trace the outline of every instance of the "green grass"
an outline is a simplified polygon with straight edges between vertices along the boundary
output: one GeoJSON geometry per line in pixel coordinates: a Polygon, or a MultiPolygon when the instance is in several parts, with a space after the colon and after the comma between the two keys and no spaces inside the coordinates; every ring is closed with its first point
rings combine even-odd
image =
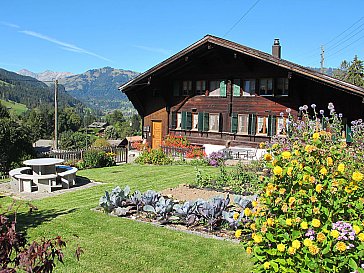
{"type": "Polygon", "coordinates": [[[28,110],[27,106],[23,104],[11,101],[0,100],[1,104],[8,108],[10,112],[14,113],[16,115],[20,115],[28,110]]]}
{"type": "MultiPolygon", "coordinates": [[[[18,214],[19,228],[26,229],[31,240],[44,237],[49,238],[60,234],[67,242],[65,265],[58,264],[55,272],[184,272],[251,272],[251,262],[245,254],[241,245],[192,235],[126,219],[109,216],[103,213],[94,212],[91,209],[97,206],[99,198],[105,190],[110,190],[117,185],[124,186],[128,184],[134,190],[138,189],[144,191],[148,189],[161,190],[168,187],[176,186],[181,183],[188,183],[193,181],[195,177],[194,166],[141,166],[128,164],[108,168],[79,171],[79,175],[96,181],[105,182],[98,186],[32,202],[39,210],[34,214],[30,215],[24,211],[18,214]],[[78,263],[72,255],[78,244],[85,250],[78,263]]],[[[0,205],[6,206],[12,201],[9,197],[0,198],[0,205]]],[[[216,171],[214,168],[204,167],[205,170],[216,171]]]]}

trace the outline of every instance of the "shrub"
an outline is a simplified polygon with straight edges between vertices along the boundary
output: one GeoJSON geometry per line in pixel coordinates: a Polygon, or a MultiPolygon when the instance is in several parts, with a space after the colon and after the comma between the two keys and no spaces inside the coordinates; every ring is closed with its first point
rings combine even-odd
{"type": "Polygon", "coordinates": [[[224,164],[224,154],[221,152],[213,152],[209,155],[208,159],[209,165],[212,166],[216,167],[220,166],[224,164]]]}
{"type": "Polygon", "coordinates": [[[149,150],[145,150],[136,158],[135,162],[139,164],[145,164],[164,165],[168,165],[172,163],[174,161],[161,150],[163,149],[147,149],[149,150]]]}
{"type": "Polygon", "coordinates": [[[301,108],[304,114],[302,120],[295,120],[289,115],[289,136],[284,139],[274,139],[264,158],[271,175],[265,178],[263,188],[252,212],[248,213],[253,223],[248,228],[252,233],[251,240],[245,243],[246,251],[253,254],[256,267],[255,272],[296,272],[299,268],[300,272],[364,272],[364,223],[362,214],[364,201],[363,172],[364,167],[352,155],[356,153],[356,146],[346,148],[346,142],[341,140],[342,124],[341,115],[336,114],[333,105],[329,104],[330,115],[326,118],[322,112],[316,113],[314,104],[312,120],[309,116],[307,105],[301,108]]]}
{"type": "Polygon", "coordinates": [[[98,138],[100,139],[96,139],[92,145],[92,147],[97,148],[111,147],[110,146],[110,145],[108,141],[104,138],[98,138]]]}
{"type": "Polygon", "coordinates": [[[94,150],[90,150],[90,151],[85,152],[82,163],[79,162],[77,166],[81,168],[90,168],[107,167],[115,165],[114,157],[114,153],[107,153],[103,151],[94,150]]]}

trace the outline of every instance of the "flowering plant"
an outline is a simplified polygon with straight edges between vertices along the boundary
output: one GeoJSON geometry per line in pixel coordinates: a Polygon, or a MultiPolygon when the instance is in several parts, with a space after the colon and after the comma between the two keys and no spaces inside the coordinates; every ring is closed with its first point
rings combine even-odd
{"type": "Polygon", "coordinates": [[[313,119],[309,115],[308,107],[301,108],[303,115],[302,120],[295,120],[289,115],[288,137],[281,139],[276,138],[269,144],[268,153],[263,157],[270,174],[264,178],[263,188],[252,212],[248,213],[252,222],[248,227],[252,233],[251,240],[245,243],[246,251],[254,256],[256,268],[255,272],[297,272],[297,268],[302,272],[364,272],[364,218],[362,213],[364,205],[364,166],[357,163],[353,155],[357,146],[347,147],[346,142],[342,140],[342,116],[335,113],[334,107],[331,103],[329,107],[330,113],[328,117],[324,116],[322,111],[317,114],[313,105],[313,119]]]}

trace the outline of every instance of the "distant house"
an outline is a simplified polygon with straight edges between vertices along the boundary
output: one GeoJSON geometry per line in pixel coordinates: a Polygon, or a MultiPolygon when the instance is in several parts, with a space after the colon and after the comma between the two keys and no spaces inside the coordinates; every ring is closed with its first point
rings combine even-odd
{"type": "Polygon", "coordinates": [[[115,140],[107,140],[107,141],[110,145],[112,147],[116,147],[116,148],[120,147],[124,147],[124,145],[122,143],[123,140],[119,139],[115,140]]]}
{"type": "Polygon", "coordinates": [[[293,115],[300,116],[299,106],[317,104],[317,110],[324,109],[328,115],[327,104],[333,102],[337,112],[343,114],[347,128],[350,121],[363,117],[364,107],[364,89],[282,59],[280,41],[276,39],[272,47],[272,55],[217,37],[208,35],[118,88],[127,96],[142,117],[143,127],[143,136],[154,148],[159,146],[164,136],[170,133],[185,136],[193,143],[202,144],[206,143],[223,145],[228,142],[232,145],[256,146],[257,142],[265,141],[278,134],[285,134],[287,113],[286,109],[291,107],[293,115]]]}
{"type": "Polygon", "coordinates": [[[108,125],[108,123],[106,122],[94,122],[87,127],[92,128],[99,128],[99,129],[103,128],[105,129],[108,125]]]}
{"type": "Polygon", "coordinates": [[[55,140],[44,139],[40,139],[33,143],[33,147],[37,154],[38,153],[45,153],[51,151],[53,147],[54,141],[55,140]]]}
{"type": "Polygon", "coordinates": [[[142,142],[142,136],[130,136],[132,137],[127,137],[122,140],[121,145],[128,148],[129,149],[133,148],[132,147],[132,144],[136,142],[142,142]]]}

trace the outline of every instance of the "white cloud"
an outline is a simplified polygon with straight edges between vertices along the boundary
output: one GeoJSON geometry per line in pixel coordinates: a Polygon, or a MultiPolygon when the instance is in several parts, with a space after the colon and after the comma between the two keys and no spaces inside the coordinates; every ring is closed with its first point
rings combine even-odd
{"type": "Polygon", "coordinates": [[[12,23],[1,21],[3,22],[0,22],[2,25],[7,26],[13,28],[19,28],[21,27],[17,25],[12,23]]]}
{"type": "Polygon", "coordinates": [[[143,46],[138,45],[134,47],[147,51],[158,53],[165,55],[171,55],[172,53],[172,51],[167,49],[159,48],[155,48],[153,47],[143,46]]]}
{"type": "Polygon", "coordinates": [[[35,37],[44,40],[61,46],[61,49],[88,55],[93,56],[106,61],[111,62],[113,62],[111,60],[95,53],[79,47],[75,45],[60,41],[54,38],[44,35],[43,34],[28,30],[20,30],[19,32],[29,36],[35,37]]]}

